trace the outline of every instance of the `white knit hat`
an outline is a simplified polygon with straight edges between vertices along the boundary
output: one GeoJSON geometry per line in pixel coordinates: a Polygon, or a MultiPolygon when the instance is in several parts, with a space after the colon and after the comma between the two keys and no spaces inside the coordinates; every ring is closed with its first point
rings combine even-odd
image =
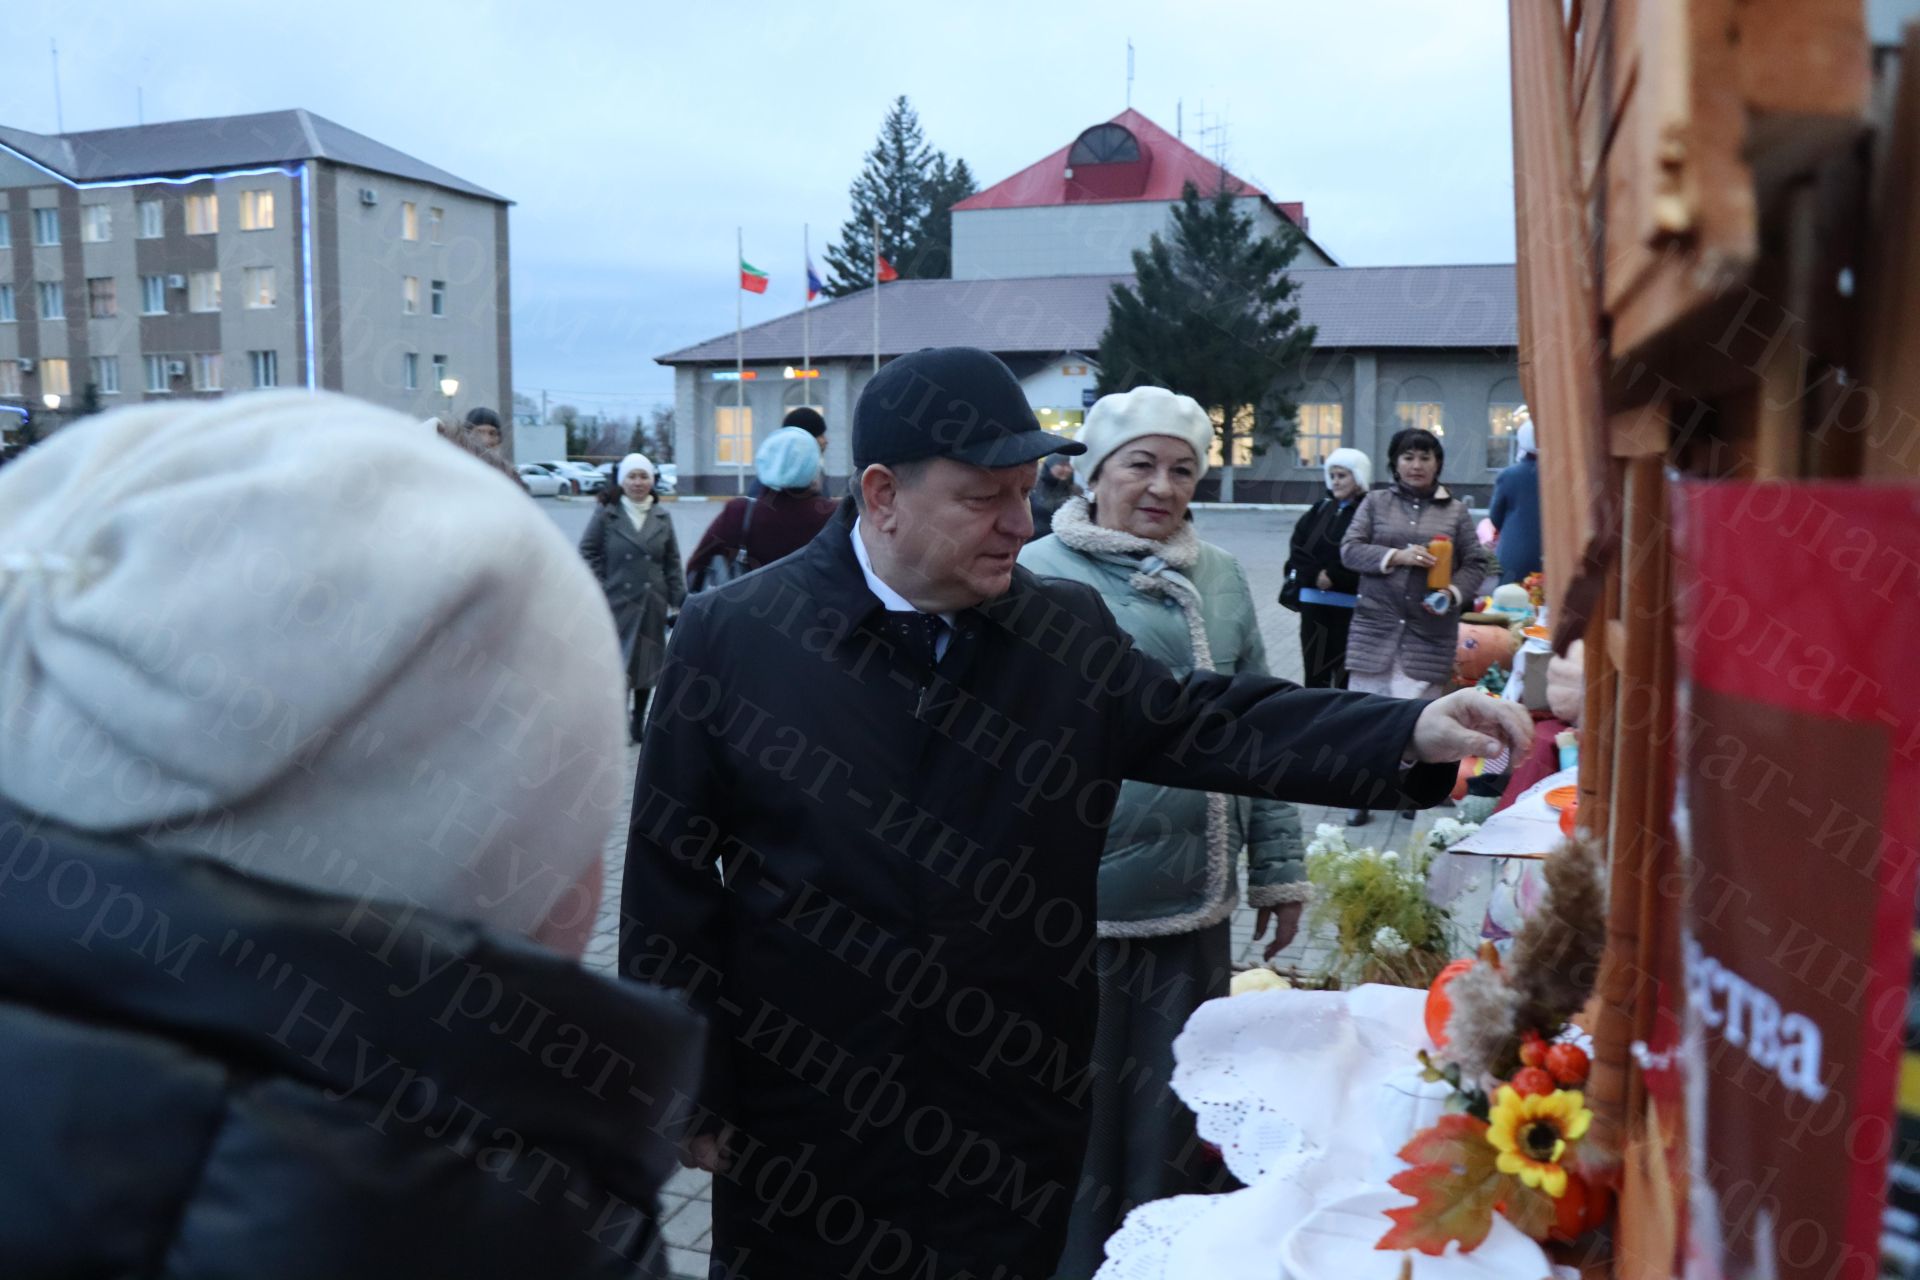
{"type": "Polygon", "coordinates": [[[290,391],[250,394],[211,403],[130,408],[74,423],[0,472],[0,794],[31,813],[161,850],[211,855],[262,876],[336,893],[414,903],[580,950],[597,917],[598,863],[621,801],[620,659],[605,597],[556,525],[501,474],[401,415],[343,397],[290,391]]]}
{"type": "Polygon", "coordinates": [[[651,475],[657,475],[657,470],[645,455],[637,452],[626,454],[619,462],[616,471],[616,483],[623,485],[627,477],[633,470],[644,469],[651,475]]]}
{"type": "Polygon", "coordinates": [[[1122,445],[1146,436],[1163,435],[1187,441],[1193,448],[1197,462],[1196,480],[1206,473],[1215,430],[1209,416],[1193,399],[1161,387],[1145,386],[1101,397],[1088,412],[1078,439],[1087,446],[1086,452],[1073,460],[1081,484],[1091,487],[1093,477],[1103,461],[1122,445]]]}

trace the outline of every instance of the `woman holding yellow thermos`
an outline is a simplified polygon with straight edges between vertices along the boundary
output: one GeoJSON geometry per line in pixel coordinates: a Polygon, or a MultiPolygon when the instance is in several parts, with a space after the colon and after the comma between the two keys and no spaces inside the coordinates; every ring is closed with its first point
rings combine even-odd
{"type": "MultiPolygon", "coordinates": [[[[1455,499],[1440,482],[1445,450],[1434,433],[1416,427],[1397,431],[1389,445],[1390,487],[1367,494],[1346,533],[1341,548],[1342,563],[1360,575],[1359,597],[1349,635],[1346,661],[1351,689],[1411,699],[1433,699],[1446,692],[1452,678],[1460,612],[1471,607],[1489,563],[1476,536],[1467,502],[1455,499]]],[[[1363,825],[1370,815],[1359,809],[1350,817],[1350,825],[1363,825]]]]}

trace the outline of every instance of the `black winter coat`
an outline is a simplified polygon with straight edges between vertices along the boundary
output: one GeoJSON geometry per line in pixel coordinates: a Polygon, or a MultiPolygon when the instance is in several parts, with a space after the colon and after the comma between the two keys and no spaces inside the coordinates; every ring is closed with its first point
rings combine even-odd
{"type": "Polygon", "coordinates": [[[1289,559],[1285,568],[1287,576],[1304,588],[1316,588],[1320,571],[1328,573],[1332,591],[1357,595],[1360,586],[1359,575],[1344,565],[1341,558],[1341,542],[1365,494],[1359,494],[1343,505],[1327,493],[1297,521],[1291,535],[1289,559]]]}
{"type": "Polygon", "coordinates": [[[675,1097],[698,1077],[697,1023],[670,999],[600,978],[543,948],[404,906],[325,895],[261,880],[212,860],[154,854],[72,832],[0,805],[0,867],[9,878],[0,903],[0,1271],[12,1280],[34,1277],[214,1278],[631,1277],[669,1274],[656,1227],[656,1191],[674,1167],[675,1097]]]}
{"type": "Polygon", "coordinates": [[[915,655],[866,585],[850,544],[851,500],[804,551],[692,600],[677,626],[644,741],[624,876],[622,974],[679,988],[713,1017],[703,1101],[740,1131],[734,1166],[715,1181],[714,1260],[753,1280],[797,1280],[865,1274],[1041,1280],[1057,1262],[1085,1145],[1096,994],[1096,882],[1106,827],[1122,778],[1349,807],[1438,803],[1455,768],[1399,765],[1420,704],[1206,672],[1179,679],[1138,653],[1092,589],[1016,571],[1007,594],[962,614],[937,668],[915,655]]]}

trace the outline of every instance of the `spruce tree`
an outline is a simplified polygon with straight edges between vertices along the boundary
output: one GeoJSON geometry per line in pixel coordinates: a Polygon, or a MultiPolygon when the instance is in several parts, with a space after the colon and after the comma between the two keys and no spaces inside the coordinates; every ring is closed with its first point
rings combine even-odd
{"type": "Polygon", "coordinates": [[[964,159],[956,159],[950,167],[944,153],[936,153],[928,187],[928,203],[921,236],[911,258],[914,269],[910,274],[919,278],[949,278],[952,273],[952,206],[976,192],[977,187],[964,159]]]}
{"type": "MultiPolygon", "coordinates": [[[[1291,396],[1317,330],[1302,323],[1294,299],[1298,285],[1286,271],[1300,249],[1301,233],[1288,223],[1278,236],[1255,236],[1252,217],[1236,208],[1237,195],[1224,187],[1205,198],[1188,182],[1174,211],[1171,241],[1154,234],[1145,249],[1134,251],[1135,283],[1114,285],[1109,301],[1109,320],[1100,344],[1098,390],[1103,394],[1156,384],[1190,396],[1214,414],[1223,457],[1231,463],[1240,415],[1251,410],[1251,452],[1292,444],[1298,407],[1291,396]]],[[[1222,494],[1230,499],[1232,468],[1223,468],[1222,494]]]]}
{"type": "Polygon", "coordinates": [[[825,293],[837,297],[870,287],[873,282],[873,226],[878,216],[880,251],[903,278],[945,278],[951,274],[951,205],[975,191],[975,181],[963,158],[951,162],[927,143],[916,114],[904,95],[895,99],[849,193],[851,211],[838,240],[824,251],[827,274],[825,293]]]}

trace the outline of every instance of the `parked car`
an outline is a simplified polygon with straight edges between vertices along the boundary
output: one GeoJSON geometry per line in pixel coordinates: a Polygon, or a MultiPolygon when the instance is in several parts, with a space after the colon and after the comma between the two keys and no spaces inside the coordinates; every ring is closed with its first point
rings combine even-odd
{"type": "Polygon", "coordinates": [[[561,492],[563,482],[560,477],[533,464],[521,464],[515,469],[531,495],[537,497],[555,497],[561,492]]]}
{"type": "Polygon", "coordinates": [[[571,477],[576,483],[578,493],[590,495],[595,492],[602,478],[601,474],[592,464],[574,460],[556,460],[542,464],[565,476],[571,477]]]}
{"type": "Polygon", "coordinates": [[[670,496],[676,494],[677,482],[677,463],[664,463],[659,465],[655,488],[656,494],[663,496],[670,496]]]}
{"type": "Polygon", "coordinates": [[[535,467],[553,476],[558,480],[560,487],[558,492],[562,497],[580,492],[580,484],[574,476],[549,462],[536,462],[524,465],[535,467]]]}

